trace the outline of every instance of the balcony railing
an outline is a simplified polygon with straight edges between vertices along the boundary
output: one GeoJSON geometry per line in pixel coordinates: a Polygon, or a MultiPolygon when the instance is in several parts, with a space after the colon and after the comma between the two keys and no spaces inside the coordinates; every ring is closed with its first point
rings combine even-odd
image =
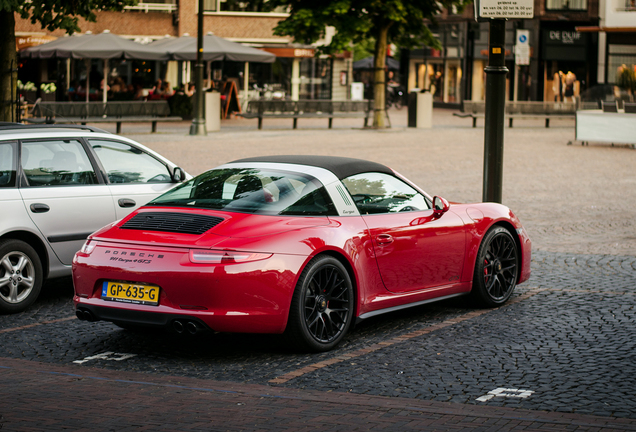
{"type": "Polygon", "coordinates": [[[172,12],[177,10],[177,5],[172,3],[152,3],[140,2],[134,6],[126,6],[125,9],[128,10],[140,11],[145,13],[152,12],[172,12]]]}

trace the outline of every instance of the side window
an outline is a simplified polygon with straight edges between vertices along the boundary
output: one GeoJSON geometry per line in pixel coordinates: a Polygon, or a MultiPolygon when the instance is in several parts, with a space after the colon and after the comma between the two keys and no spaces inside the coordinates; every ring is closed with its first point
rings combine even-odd
{"type": "Polygon", "coordinates": [[[107,173],[110,183],[115,184],[140,183],[167,183],[172,181],[168,168],[162,163],[148,154],[130,145],[119,142],[104,140],[88,140],[107,173]]]}
{"type": "Polygon", "coordinates": [[[10,143],[0,143],[0,188],[14,187],[16,182],[16,159],[15,155],[16,151],[16,144],[12,142],[10,143]]]}
{"type": "Polygon", "coordinates": [[[47,141],[22,142],[21,164],[30,186],[71,186],[93,184],[99,183],[86,153],[80,142],[76,140],[51,140],[47,141]]]}
{"type": "Polygon", "coordinates": [[[417,211],[429,209],[429,207],[423,195],[401,180],[388,174],[380,173],[363,173],[346,178],[342,182],[345,186],[353,198],[360,214],[374,214],[389,213],[407,211],[417,211]]]}

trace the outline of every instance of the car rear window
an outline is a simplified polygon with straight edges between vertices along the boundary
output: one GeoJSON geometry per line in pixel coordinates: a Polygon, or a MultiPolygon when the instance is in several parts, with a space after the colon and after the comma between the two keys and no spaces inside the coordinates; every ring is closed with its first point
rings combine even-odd
{"type": "Polygon", "coordinates": [[[323,185],[316,178],[303,174],[284,171],[240,168],[211,170],[198,176],[151,201],[148,205],[155,206],[168,206],[213,209],[245,213],[280,215],[337,215],[335,207],[323,185]]]}
{"type": "Polygon", "coordinates": [[[10,187],[14,187],[16,182],[16,159],[15,155],[16,147],[15,143],[11,142],[7,143],[0,143],[0,188],[10,187]]]}

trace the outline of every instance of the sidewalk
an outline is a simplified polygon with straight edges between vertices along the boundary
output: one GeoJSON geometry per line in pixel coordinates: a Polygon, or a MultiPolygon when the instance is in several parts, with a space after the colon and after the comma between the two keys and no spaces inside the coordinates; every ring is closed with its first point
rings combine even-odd
{"type": "Polygon", "coordinates": [[[0,430],[5,431],[55,431],[62,430],[85,431],[300,431],[372,431],[509,431],[513,430],[536,431],[636,431],[636,420],[448,403],[318,391],[233,383],[79,367],[54,365],[20,360],[0,359],[0,430]]]}
{"type": "MultiPolygon", "coordinates": [[[[383,163],[403,174],[432,195],[440,195],[452,202],[478,202],[482,200],[482,184],[484,141],[484,127],[471,128],[472,120],[455,117],[452,110],[435,109],[433,129],[407,128],[407,110],[390,110],[392,128],[380,131],[362,129],[362,119],[335,119],[333,129],[328,129],[326,119],[301,119],[296,130],[292,129],[292,119],[265,119],[263,130],[257,130],[257,120],[234,119],[223,121],[220,132],[210,132],[207,137],[188,136],[190,122],[158,124],[158,134],[150,134],[146,125],[123,124],[123,134],[156,150],[194,175],[229,161],[245,157],[274,154],[313,154],[355,157],[383,163]]],[[[613,147],[607,144],[567,145],[574,137],[574,121],[570,119],[554,120],[547,129],[542,120],[521,120],[515,122],[515,128],[504,128],[504,153],[503,203],[513,209],[530,233],[534,248],[547,251],[592,254],[636,255],[636,159],[636,151],[626,146],[613,147]]]]}

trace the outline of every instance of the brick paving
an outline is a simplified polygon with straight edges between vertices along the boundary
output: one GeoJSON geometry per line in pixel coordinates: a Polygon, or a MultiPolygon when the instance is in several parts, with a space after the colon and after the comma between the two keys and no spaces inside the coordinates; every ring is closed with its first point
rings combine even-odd
{"type": "MultiPolygon", "coordinates": [[[[216,334],[197,339],[176,338],[159,333],[138,333],[121,330],[109,323],[90,324],[73,319],[70,278],[50,281],[38,302],[21,315],[0,316],[0,429],[13,431],[98,430],[376,430],[581,431],[636,430],[636,285],[635,152],[625,147],[565,145],[573,136],[573,122],[565,119],[545,130],[539,121],[520,122],[506,131],[504,202],[513,208],[530,232],[534,248],[531,280],[518,288],[511,302],[498,309],[478,310],[460,298],[368,319],[354,329],[335,352],[317,354],[292,353],[278,336],[216,334]]],[[[406,112],[392,112],[392,131],[362,131],[355,120],[335,121],[331,131],[323,120],[300,120],[298,130],[291,130],[291,120],[266,120],[264,131],[257,131],[255,121],[231,120],[224,122],[222,132],[203,138],[186,136],[188,123],[159,125],[160,134],[147,134],[145,126],[124,125],[124,132],[177,162],[192,174],[240,157],[262,154],[306,153],[354,156],[383,162],[406,175],[430,193],[463,202],[480,201],[483,128],[472,129],[468,121],[452,117],[448,111],[436,110],[433,130],[405,129],[406,112]]]]}
{"type": "Polygon", "coordinates": [[[165,431],[258,431],[346,430],[363,431],[375,430],[500,431],[522,430],[529,431],[623,431],[636,430],[636,420],[496,407],[479,407],[430,401],[408,400],[375,396],[364,396],[348,393],[299,390],[167,376],[148,376],[144,374],[89,368],[79,370],[70,367],[45,365],[31,361],[2,359],[0,367],[0,382],[2,386],[0,425],[3,431],[55,431],[59,430],[118,431],[160,430],[165,431]]]}

